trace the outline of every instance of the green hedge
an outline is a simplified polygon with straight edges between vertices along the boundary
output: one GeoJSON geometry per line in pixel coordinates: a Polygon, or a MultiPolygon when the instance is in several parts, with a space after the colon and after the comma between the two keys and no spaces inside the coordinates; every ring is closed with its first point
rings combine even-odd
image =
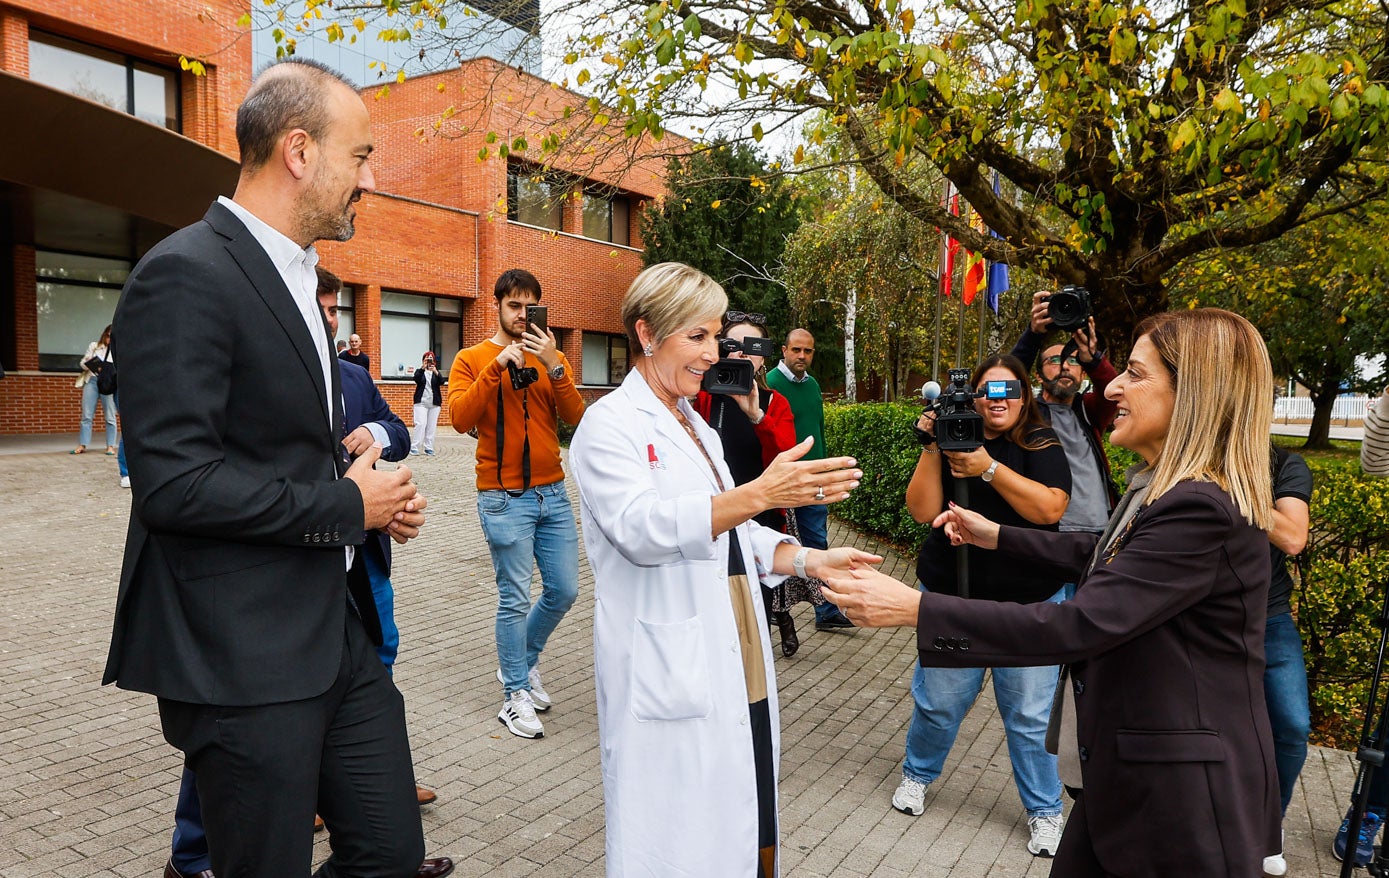
{"type": "MultiPolygon", "coordinates": [[[[1307,548],[1292,564],[1298,584],[1292,601],[1304,642],[1311,693],[1314,742],[1353,750],[1357,742],[1379,635],[1377,621],[1389,582],[1389,481],[1364,478],[1354,460],[1309,460],[1315,486],[1311,510],[1312,531],[1307,548]]],[[[902,498],[920,452],[910,430],[921,408],[910,404],[829,405],[826,409],[826,443],[831,454],[854,456],[865,473],[863,484],[846,500],[832,507],[837,516],[913,555],[930,529],[911,520],[902,498]]],[[[1115,479],[1123,486],[1123,471],[1138,459],[1131,452],[1106,445],[1115,479]]]]}

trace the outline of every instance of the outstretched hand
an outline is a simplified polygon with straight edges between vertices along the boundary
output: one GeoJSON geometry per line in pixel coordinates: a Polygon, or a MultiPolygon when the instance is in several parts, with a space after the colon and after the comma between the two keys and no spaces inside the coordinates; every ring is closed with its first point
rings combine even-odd
{"type": "Polygon", "coordinates": [[[975,512],[952,503],[932,521],[932,528],[944,527],[946,536],[954,546],[969,544],[986,549],[997,549],[1000,525],[975,512]]]}
{"type": "Polygon", "coordinates": [[[750,484],[757,485],[760,497],[766,502],[764,508],[792,508],[820,503],[831,503],[846,499],[852,489],[858,486],[863,476],[862,470],[854,469],[856,461],[848,456],[807,461],[801,460],[814,444],[811,436],[777,455],[760,477],[750,484]]]}
{"type": "Polygon", "coordinates": [[[916,626],[919,612],[920,594],[917,590],[871,567],[857,566],[850,570],[833,572],[825,577],[826,585],[822,590],[825,597],[835,604],[856,626],[870,628],[916,626]]]}

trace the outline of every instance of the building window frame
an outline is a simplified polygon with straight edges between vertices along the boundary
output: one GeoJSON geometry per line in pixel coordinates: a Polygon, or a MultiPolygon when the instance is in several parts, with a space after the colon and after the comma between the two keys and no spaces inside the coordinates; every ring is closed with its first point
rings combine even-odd
{"type": "Polygon", "coordinates": [[[583,187],[582,221],[582,237],[615,244],[626,247],[630,246],[630,220],[632,201],[628,196],[608,186],[590,184],[583,187]],[[590,211],[593,205],[605,205],[604,215],[594,216],[598,211],[590,211]]]}
{"type": "Polygon", "coordinates": [[[507,164],[507,220],[511,222],[556,232],[564,232],[564,203],[571,195],[575,184],[573,178],[561,172],[543,170],[528,163],[512,160],[507,164]],[[544,192],[532,191],[544,188],[544,192]]]}
{"type": "MultiPolygon", "coordinates": [[[[136,100],[137,92],[135,79],[137,71],[169,77],[172,84],[173,112],[172,125],[168,124],[168,116],[160,127],[181,134],[183,130],[183,101],[181,72],[175,68],[151,62],[142,58],[52,32],[31,28],[29,32],[30,52],[35,43],[124,67],[125,106],[122,111],[128,115],[148,121],[137,114],[136,100]]],[[[71,94],[75,93],[56,84],[41,80],[35,80],[71,94]]]]}
{"type": "MultiPolygon", "coordinates": [[[[385,325],[387,318],[427,322],[428,350],[433,351],[442,372],[451,367],[453,356],[461,349],[463,301],[457,298],[433,296],[406,290],[382,289],[382,297],[380,338],[381,342],[378,375],[384,380],[399,380],[412,379],[421,351],[405,363],[404,370],[397,370],[393,364],[391,372],[387,373],[385,325]],[[392,296],[403,296],[424,300],[428,310],[411,311],[391,308],[386,304],[392,296]]],[[[394,363],[402,362],[397,358],[394,363]]]]}
{"type": "MultiPolygon", "coordinates": [[[[44,292],[42,288],[46,285],[104,292],[111,296],[111,313],[97,322],[109,324],[114,316],[115,305],[125,284],[125,278],[109,280],[95,280],[83,277],[67,277],[45,272],[44,263],[51,257],[75,257],[113,263],[124,263],[124,270],[114,265],[105,266],[107,271],[123,272],[127,278],[135,266],[135,260],[68,250],[44,248],[35,250],[35,279],[38,309],[43,307],[44,292]]],[[[70,351],[60,353],[44,351],[43,313],[37,313],[39,352],[38,371],[53,373],[76,373],[82,371],[79,361],[88,343],[98,339],[101,329],[96,328],[74,353],[70,351]]]]}
{"type": "Polygon", "coordinates": [[[621,384],[631,369],[630,352],[626,335],[584,330],[582,334],[581,346],[582,382],[587,386],[615,387],[621,384]]]}

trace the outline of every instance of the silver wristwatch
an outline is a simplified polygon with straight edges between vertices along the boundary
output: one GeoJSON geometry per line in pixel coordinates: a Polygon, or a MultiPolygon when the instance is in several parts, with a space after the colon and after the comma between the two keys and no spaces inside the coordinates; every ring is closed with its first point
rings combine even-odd
{"type": "Polygon", "coordinates": [[[559,380],[565,375],[565,368],[563,363],[560,363],[548,371],[549,377],[553,380],[559,380]]]}
{"type": "Polygon", "coordinates": [[[988,483],[993,480],[995,473],[999,466],[999,462],[995,459],[986,470],[981,474],[981,478],[984,482],[988,483]]]}
{"type": "Polygon", "coordinates": [[[805,564],[810,551],[810,547],[802,547],[798,549],[793,558],[792,566],[796,576],[803,578],[807,578],[805,564]]]}

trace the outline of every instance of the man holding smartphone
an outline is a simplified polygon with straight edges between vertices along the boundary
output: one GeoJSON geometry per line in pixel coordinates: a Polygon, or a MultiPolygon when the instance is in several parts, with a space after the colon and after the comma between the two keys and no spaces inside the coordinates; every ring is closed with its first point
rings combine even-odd
{"type": "Polygon", "coordinates": [[[543,308],[538,308],[542,288],[533,273],[512,268],[501,275],[493,286],[499,327],[493,337],[458,353],[449,374],[447,406],[451,424],[461,432],[477,429],[476,474],[479,516],[492,558],[499,592],[495,631],[504,701],[498,717],[515,736],[541,738],[545,729],[536,714],[551,708],[553,699],[542,686],[537,663],[548,638],[576,599],[578,572],[578,540],[574,517],[565,486],[558,439],[558,418],[577,426],[586,406],[576,388],[572,368],[549,330],[543,308]],[[543,594],[533,607],[529,595],[534,567],[540,567],[543,594]]]}

